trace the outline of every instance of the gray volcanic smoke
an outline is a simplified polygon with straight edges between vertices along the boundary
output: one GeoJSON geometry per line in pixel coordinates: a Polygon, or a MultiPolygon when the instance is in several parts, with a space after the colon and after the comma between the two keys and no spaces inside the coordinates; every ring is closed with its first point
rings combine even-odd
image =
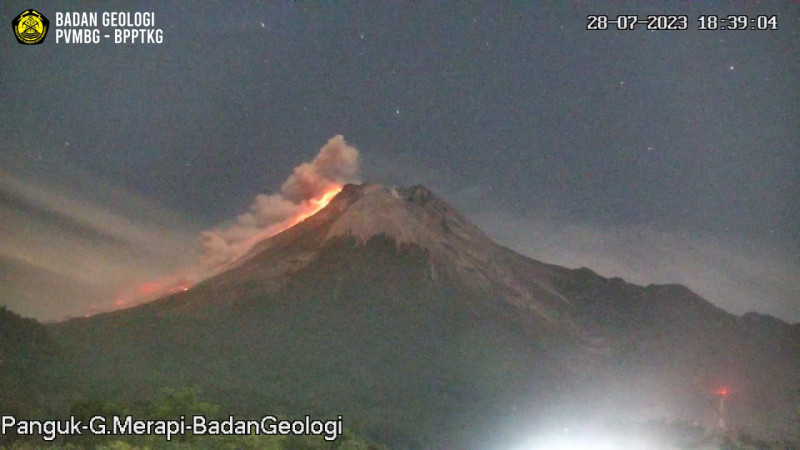
{"type": "Polygon", "coordinates": [[[313,161],[304,163],[294,168],[292,175],[286,180],[277,194],[260,194],[256,196],[247,213],[239,215],[234,224],[213,229],[201,233],[202,254],[201,263],[206,270],[212,272],[246,253],[255,243],[293,225],[319,210],[347,183],[356,182],[359,170],[359,154],[357,149],[348,145],[341,134],[330,139],[321,149],[313,161]]]}

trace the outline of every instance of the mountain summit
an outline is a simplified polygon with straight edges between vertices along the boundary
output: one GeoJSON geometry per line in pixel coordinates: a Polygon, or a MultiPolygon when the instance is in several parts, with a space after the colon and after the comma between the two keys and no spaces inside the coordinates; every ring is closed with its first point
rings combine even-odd
{"type": "Polygon", "coordinates": [[[409,448],[469,448],[506,447],[532,433],[602,421],[682,420],[702,424],[712,431],[719,427],[718,389],[731,391],[724,413],[725,427],[778,438],[792,431],[800,374],[800,328],[756,315],[732,316],[679,285],[637,287],[620,279],[606,279],[587,269],[569,269],[538,262],[498,245],[438,196],[423,186],[393,189],[376,185],[347,185],[326,207],[297,225],[260,242],[225,271],[185,291],[138,307],[46,326],[54,341],[70,349],[60,367],[81,384],[56,383],[51,400],[56,405],[90,392],[123,402],[150,397],[162,386],[198,386],[231,414],[257,417],[276,411],[344,417],[345,427],[388,445],[409,448]]]}
{"type": "MultiPolygon", "coordinates": [[[[377,238],[392,240],[399,250],[406,247],[413,247],[425,252],[427,261],[427,275],[430,280],[454,283],[473,292],[494,292],[510,305],[528,310],[537,318],[549,322],[555,322],[565,317],[563,313],[570,302],[554,289],[552,281],[563,269],[533,261],[497,244],[443,200],[424,186],[418,185],[408,188],[390,188],[374,185],[346,185],[338,196],[324,209],[304,222],[255,246],[239,265],[246,261],[254,260],[245,265],[250,267],[262,265],[271,255],[265,252],[270,249],[295,249],[294,264],[286,270],[296,270],[327,244],[343,239],[361,245],[377,238]],[[311,242],[319,248],[310,247],[311,242]]],[[[273,261],[271,265],[281,265],[279,261],[273,261]]],[[[571,326],[568,320],[561,325],[571,326]]]]}

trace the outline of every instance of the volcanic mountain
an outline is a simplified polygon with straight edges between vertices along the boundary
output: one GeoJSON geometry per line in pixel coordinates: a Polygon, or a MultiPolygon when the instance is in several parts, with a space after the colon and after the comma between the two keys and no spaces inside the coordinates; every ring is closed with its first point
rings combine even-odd
{"type": "Polygon", "coordinates": [[[727,427],[768,437],[785,437],[797,427],[800,378],[800,326],[752,313],[739,317],[726,313],[680,285],[636,286],[619,279],[606,279],[587,269],[569,269],[535,261],[497,244],[424,186],[393,189],[375,185],[347,185],[324,209],[291,228],[261,242],[227,270],[185,291],[133,308],[46,326],[50,338],[61,345],[62,355],[50,376],[52,405],[65,405],[78,396],[100,396],[124,403],[150,397],[162,386],[197,386],[229,414],[258,417],[276,412],[344,417],[345,427],[391,446],[414,448],[470,448],[505,447],[529,434],[595,420],[645,421],[659,419],[693,421],[712,428],[718,425],[718,388],[730,390],[724,412],[727,427]]]}

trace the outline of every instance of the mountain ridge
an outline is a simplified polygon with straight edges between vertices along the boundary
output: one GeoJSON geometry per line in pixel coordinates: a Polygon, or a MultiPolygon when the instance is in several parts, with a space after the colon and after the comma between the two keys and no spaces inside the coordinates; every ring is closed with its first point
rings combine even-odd
{"type": "Polygon", "coordinates": [[[122,401],[152,396],[156,386],[197,385],[229,412],[247,415],[263,414],[272,408],[299,413],[343,414],[360,433],[388,445],[410,448],[453,446],[467,448],[502,447],[522,429],[541,430],[604,418],[645,421],[666,418],[694,421],[716,429],[716,390],[725,385],[733,393],[726,413],[732,426],[759,436],[786,436],[797,417],[792,389],[800,383],[800,327],[752,315],[733,316],[681,285],[638,286],[617,278],[605,278],[588,269],[570,269],[539,262],[497,244],[424,186],[394,189],[375,185],[347,185],[326,207],[302,222],[257,244],[228,269],[185,291],[129,309],[47,325],[46,330],[66,351],[58,369],[82,382],[73,386],[51,385],[55,407],[92,392],[122,401]]]}

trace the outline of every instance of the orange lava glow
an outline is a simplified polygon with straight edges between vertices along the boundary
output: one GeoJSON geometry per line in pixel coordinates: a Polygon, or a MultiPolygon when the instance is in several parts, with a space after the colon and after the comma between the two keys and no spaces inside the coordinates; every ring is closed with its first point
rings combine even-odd
{"type": "Polygon", "coordinates": [[[337,186],[326,192],[318,199],[313,199],[309,202],[317,206],[315,213],[329,204],[332,199],[341,192],[344,186],[337,186]]]}
{"type": "MultiPolygon", "coordinates": [[[[194,284],[186,280],[191,277],[175,274],[144,282],[122,292],[114,298],[113,305],[118,308],[130,307],[144,302],[153,300],[180,292],[188,291],[194,284]]],[[[260,240],[273,236],[299,223],[318,212],[327,205],[343,189],[343,185],[334,185],[316,198],[306,201],[304,207],[301,212],[277,226],[264,229],[262,233],[251,238],[247,249],[260,240]]]]}
{"type": "Polygon", "coordinates": [[[119,294],[114,298],[113,305],[119,308],[133,306],[142,302],[152,300],[179,292],[187,291],[192,287],[191,283],[180,277],[171,276],[167,276],[156,280],[144,282],[119,294]]]}
{"type": "Polygon", "coordinates": [[[162,284],[157,281],[151,282],[145,282],[138,286],[136,290],[138,294],[145,296],[153,294],[159,292],[163,290],[162,284]]]}
{"type": "Polygon", "coordinates": [[[317,198],[312,199],[307,202],[311,209],[302,212],[287,222],[285,226],[279,229],[270,235],[271,236],[286,230],[312,216],[328,205],[333,198],[343,189],[343,185],[335,185],[321,195],[317,198]]]}

